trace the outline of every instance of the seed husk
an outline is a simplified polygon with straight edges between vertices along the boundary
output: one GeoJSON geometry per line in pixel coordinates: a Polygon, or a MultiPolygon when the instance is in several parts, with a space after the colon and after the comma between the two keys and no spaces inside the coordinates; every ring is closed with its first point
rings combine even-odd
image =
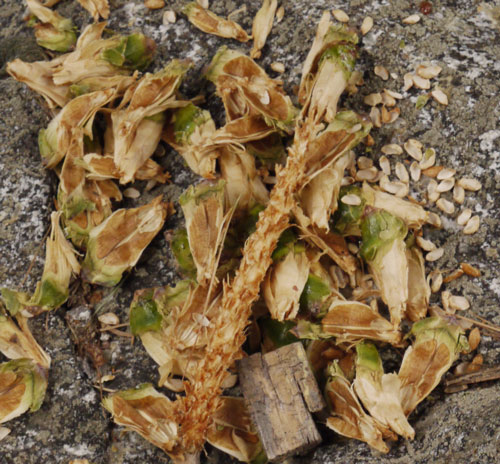
{"type": "Polygon", "coordinates": [[[367,169],[372,167],[373,165],[373,160],[370,158],[364,156],[360,156],[357,160],[357,164],[359,169],[367,169]]]}
{"type": "Polygon", "coordinates": [[[396,107],[397,108],[393,108],[389,113],[389,118],[387,123],[389,124],[395,122],[399,117],[400,113],[400,109],[396,107]]]}
{"type": "Polygon", "coordinates": [[[360,28],[362,35],[366,35],[372,28],[374,23],[373,18],[372,18],[368,16],[364,18],[362,24],[360,28]]]}
{"type": "Polygon", "coordinates": [[[403,92],[404,91],[408,91],[414,85],[413,78],[413,74],[409,73],[405,73],[403,78],[404,80],[403,92]]]}
{"type": "Polygon", "coordinates": [[[430,166],[432,167],[423,170],[423,174],[428,177],[435,178],[443,168],[442,166],[430,166]]]}
{"type": "Polygon", "coordinates": [[[418,141],[415,139],[409,139],[403,144],[404,148],[409,155],[413,158],[418,161],[421,161],[423,156],[422,149],[423,145],[418,141]]]}
{"type": "MultiPolygon", "coordinates": [[[[403,97],[401,93],[393,91],[389,89],[384,89],[384,93],[388,95],[397,100],[402,99],[403,97]]],[[[392,75],[391,76],[392,78],[392,75]]]]}
{"type": "Polygon", "coordinates": [[[374,68],[374,73],[384,81],[389,79],[389,73],[385,67],[380,65],[376,65],[374,68]]]}
{"type": "Polygon", "coordinates": [[[375,106],[381,103],[382,103],[382,97],[380,93],[372,93],[366,96],[365,96],[363,100],[365,104],[366,104],[370,106],[375,106]]]}
{"type": "Polygon", "coordinates": [[[98,316],[98,318],[99,322],[104,325],[109,325],[114,326],[112,325],[117,325],[121,322],[120,321],[118,317],[115,313],[109,312],[108,312],[98,316]]]}
{"type": "Polygon", "coordinates": [[[479,328],[475,327],[476,328],[473,328],[469,334],[468,340],[471,351],[474,351],[478,346],[480,342],[481,338],[481,336],[479,328]]]}
{"type": "Polygon", "coordinates": [[[416,236],[416,241],[418,245],[422,250],[427,251],[432,251],[436,249],[437,248],[435,244],[431,241],[423,238],[424,237],[416,236]]]}
{"type": "Polygon", "coordinates": [[[417,67],[416,71],[417,75],[423,78],[427,79],[431,79],[438,76],[442,70],[441,66],[436,65],[424,66],[426,65],[421,65],[417,67]]]}
{"type": "Polygon", "coordinates": [[[123,196],[127,198],[130,198],[134,199],[139,198],[141,194],[140,193],[137,189],[131,187],[129,188],[128,188],[123,191],[123,196]]]}
{"type": "Polygon", "coordinates": [[[168,10],[164,13],[163,18],[163,24],[166,25],[170,23],[171,24],[175,23],[176,21],[176,13],[172,10],[168,10]]]}
{"type": "Polygon", "coordinates": [[[419,22],[421,18],[420,17],[418,14],[413,14],[403,19],[402,21],[404,24],[408,24],[410,25],[415,24],[419,22]]]}
{"type": "Polygon", "coordinates": [[[427,187],[427,197],[430,202],[436,202],[439,198],[440,194],[437,191],[437,182],[433,179],[431,179],[428,184],[427,187]]]}
{"type": "Polygon", "coordinates": [[[478,191],[481,189],[482,185],[477,179],[469,178],[462,178],[458,180],[457,184],[463,188],[464,190],[471,191],[478,191]]]}
{"type": "Polygon", "coordinates": [[[284,16],[285,11],[283,6],[280,6],[277,10],[276,15],[277,23],[281,22],[284,16]]]}
{"type": "Polygon", "coordinates": [[[449,102],[448,99],[447,95],[440,89],[439,88],[435,88],[435,89],[431,91],[431,94],[434,99],[435,100],[440,104],[447,106],[449,102]]]}
{"type": "Polygon", "coordinates": [[[453,272],[448,275],[443,279],[443,283],[448,283],[453,281],[457,279],[463,275],[465,273],[464,272],[461,268],[454,270],[453,272]]]}
{"type": "Polygon", "coordinates": [[[441,228],[442,227],[442,223],[441,219],[439,215],[433,212],[430,212],[428,216],[427,223],[437,228],[441,228]]]}
{"type": "Polygon", "coordinates": [[[390,163],[387,157],[383,155],[379,157],[379,165],[382,170],[387,176],[390,175],[391,171],[390,163]]]}
{"type": "Polygon", "coordinates": [[[444,253],[444,249],[442,248],[437,248],[427,253],[425,257],[426,261],[432,262],[436,261],[442,257],[444,253]]]}
{"type": "Polygon", "coordinates": [[[456,220],[458,225],[464,226],[469,220],[471,218],[472,212],[469,208],[465,208],[459,215],[456,220]]]}
{"type": "Polygon", "coordinates": [[[452,178],[455,175],[456,171],[455,169],[446,168],[442,168],[444,169],[441,169],[437,176],[437,179],[440,180],[444,180],[452,178]]]}
{"type": "Polygon", "coordinates": [[[356,206],[357,206],[361,204],[361,200],[360,197],[354,194],[347,194],[349,195],[345,195],[341,198],[341,202],[347,205],[356,206]]]}
{"type": "Polygon", "coordinates": [[[441,193],[447,192],[453,189],[453,188],[455,184],[455,180],[454,178],[451,178],[443,180],[438,184],[437,189],[437,191],[441,193]]]}
{"type": "Polygon", "coordinates": [[[460,311],[466,310],[470,308],[470,304],[468,300],[464,297],[463,296],[451,295],[449,299],[449,306],[451,309],[458,310],[462,310],[460,311]]]}
{"type": "Polygon", "coordinates": [[[453,214],[455,211],[455,207],[453,203],[443,198],[439,198],[436,202],[436,206],[444,212],[448,214],[453,214]]]}
{"type": "Polygon", "coordinates": [[[356,180],[361,181],[366,181],[364,180],[371,182],[375,181],[379,173],[379,172],[376,167],[369,167],[371,168],[364,169],[357,171],[356,176],[356,180]]]}
{"type": "Polygon", "coordinates": [[[333,11],[332,9],[332,14],[336,20],[342,23],[346,23],[349,22],[349,17],[343,10],[339,9],[334,9],[333,11]]]}
{"type": "Polygon", "coordinates": [[[466,275],[473,277],[478,277],[481,275],[481,271],[477,268],[467,263],[460,263],[460,266],[466,275]]]}
{"type": "Polygon", "coordinates": [[[409,181],[409,177],[408,172],[405,167],[403,163],[399,162],[396,164],[395,171],[397,177],[398,177],[401,182],[408,183],[409,181]]]}
{"type": "Polygon", "coordinates": [[[430,80],[428,79],[423,78],[417,75],[413,75],[413,82],[414,86],[420,89],[426,90],[430,89],[430,80]]]}
{"type": "Polygon", "coordinates": [[[457,203],[462,205],[465,199],[465,191],[462,186],[456,185],[455,184],[453,191],[453,200],[457,203]]]}
{"type": "Polygon", "coordinates": [[[370,112],[370,117],[374,126],[379,128],[382,126],[380,110],[376,107],[372,107],[371,111],[370,112]]]}
{"type": "Polygon", "coordinates": [[[431,290],[433,293],[437,293],[440,289],[443,283],[443,277],[441,271],[437,270],[433,270],[429,275],[430,284],[431,290]]]}
{"type": "Polygon", "coordinates": [[[387,155],[400,155],[404,152],[401,146],[397,144],[386,144],[388,145],[384,145],[381,149],[382,153],[386,154],[387,155]]]}
{"type": "Polygon", "coordinates": [[[144,0],[144,4],[146,7],[147,8],[152,10],[164,8],[165,4],[164,0],[144,0]]]}
{"type": "Polygon", "coordinates": [[[464,228],[463,233],[468,235],[473,234],[478,231],[480,223],[480,217],[476,215],[477,216],[472,216],[468,221],[464,228]]]}
{"type": "Polygon", "coordinates": [[[285,67],[283,63],[277,62],[273,62],[271,65],[271,69],[276,72],[281,73],[282,73],[285,71],[285,67]]]}
{"type": "Polygon", "coordinates": [[[427,148],[423,154],[423,158],[419,164],[420,168],[423,170],[427,169],[433,166],[435,162],[436,158],[436,153],[434,149],[432,148],[427,148]]]}
{"type": "Polygon", "coordinates": [[[382,95],[382,101],[385,107],[392,107],[396,105],[396,99],[385,92],[383,92],[382,95]]]}
{"type": "Polygon", "coordinates": [[[416,161],[413,161],[410,166],[410,175],[413,181],[417,182],[420,180],[421,176],[421,169],[419,165],[416,161]]]}

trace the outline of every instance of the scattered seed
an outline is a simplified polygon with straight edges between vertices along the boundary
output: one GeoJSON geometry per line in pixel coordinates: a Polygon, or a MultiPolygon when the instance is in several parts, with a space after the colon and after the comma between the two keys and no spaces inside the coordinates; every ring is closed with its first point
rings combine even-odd
{"type": "Polygon", "coordinates": [[[424,250],[425,251],[432,251],[436,249],[437,248],[435,244],[431,241],[419,236],[416,237],[416,242],[420,248],[424,250]]]}
{"type": "Polygon", "coordinates": [[[481,336],[479,328],[475,327],[470,331],[468,339],[469,346],[472,352],[473,351],[478,347],[481,339],[481,336]]]}
{"type": "Polygon", "coordinates": [[[383,154],[390,155],[400,155],[404,152],[401,146],[397,144],[387,144],[383,146],[382,146],[381,150],[383,154]]]}
{"type": "Polygon", "coordinates": [[[163,25],[172,24],[176,22],[176,13],[172,10],[167,10],[163,15],[163,25]]]}
{"type": "Polygon", "coordinates": [[[364,18],[360,28],[362,35],[366,35],[372,28],[374,24],[373,18],[372,18],[368,16],[364,18]]]}
{"type": "Polygon", "coordinates": [[[372,167],[370,168],[364,169],[357,171],[356,176],[356,180],[359,181],[375,181],[377,177],[379,172],[376,167],[372,167]]]}
{"type": "Polygon", "coordinates": [[[350,176],[347,176],[343,178],[341,182],[341,186],[347,186],[352,185],[355,181],[355,179],[354,178],[350,176]]]}
{"type": "Polygon", "coordinates": [[[389,119],[388,124],[392,123],[397,120],[400,114],[400,109],[396,107],[397,108],[393,108],[389,113],[389,119]]]}
{"type": "Polygon", "coordinates": [[[331,11],[335,19],[340,22],[345,23],[349,22],[349,16],[342,10],[338,9],[335,9],[331,11]]]}
{"type": "Polygon", "coordinates": [[[408,184],[400,181],[397,181],[393,183],[397,186],[397,191],[395,192],[395,196],[400,198],[404,198],[409,192],[409,188],[408,184]]]}
{"type": "Polygon", "coordinates": [[[398,185],[394,182],[390,182],[387,176],[384,175],[380,180],[379,184],[382,189],[387,192],[396,195],[400,189],[398,185]]]}
{"type": "Polygon", "coordinates": [[[478,372],[481,368],[483,364],[483,357],[481,354],[477,354],[472,360],[467,367],[466,373],[471,373],[478,372]]]}
{"type": "Polygon", "coordinates": [[[436,153],[434,149],[432,148],[427,148],[424,153],[423,158],[419,164],[420,168],[423,170],[427,169],[435,164],[436,157],[436,153]]]}
{"type": "Polygon", "coordinates": [[[480,217],[476,215],[477,216],[472,216],[468,221],[463,230],[463,233],[468,235],[473,234],[478,231],[480,223],[480,217]]]}
{"type": "Polygon", "coordinates": [[[455,180],[454,178],[450,178],[442,181],[438,184],[437,189],[438,192],[443,193],[452,190],[455,184],[455,180]]]}
{"type": "Polygon", "coordinates": [[[395,80],[399,79],[398,78],[398,74],[394,72],[391,72],[390,75],[391,78],[395,80]]]}
{"type": "Polygon", "coordinates": [[[145,0],[144,3],[145,7],[152,10],[156,9],[160,9],[164,7],[166,5],[165,4],[164,0],[145,0]]]}
{"type": "Polygon", "coordinates": [[[354,194],[347,194],[349,195],[344,195],[341,199],[342,203],[353,206],[358,206],[361,204],[361,200],[360,197],[354,194]]]}
{"type": "Polygon", "coordinates": [[[416,160],[419,161],[421,160],[423,156],[422,151],[422,144],[418,141],[414,139],[410,139],[404,143],[404,148],[409,155],[416,160]]]}
{"type": "Polygon", "coordinates": [[[423,169],[423,174],[428,177],[435,178],[437,177],[439,173],[443,168],[442,166],[431,166],[431,167],[424,170],[423,169]]]}
{"type": "Polygon", "coordinates": [[[359,169],[367,169],[372,167],[373,165],[373,161],[372,159],[365,156],[360,156],[357,160],[357,164],[359,169]]]}
{"type": "Polygon", "coordinates": [[[430,284],[431,290],[433,293],[437,293],[440,289],[442,285],[443,281],[443,277],[441,271],[437,270],[433,270],[429,275],[430,284]]]}
{"type": "Polygon", "coordinates": [[[437,182],[433,179],[431,179],[428,184],[427,187],[427,197],[430,203],[431,202],[435,202],[439,199],[440,195],[437,191],[437,186],[438,186],[437,182]]]}
{"type": "Polygon", "coordinates": [[[426,65],[421,65],[417,67],[416,71],[417,75],[423,78],[427,79],[431,79],[438,76],[442,70],[441,66],[436,65],[424,66],[426,65]]]}
{"type": "Polygon", "coordinates": [[[147,192],[148,192],[154,188],[157,184],[158,182],[154,179],[149,179],[147,183],[144,190],[147,192]]]}
{"type": "Polygon", "coordinates": [[[481,271],[477,268],[467,263],[460,263],[460,266],[464,273],[472,277],[478,277],[481,275],[481,271]]]}
{"type": "Polygon", "coordinates": [[[440,209],[447,214],[453,214],[455,211],[455,207],[453,203],[443,198],[439,198],[436,202],[436,206],[440,209]]]}
{"type": "Polygon", "coordinates": [[[404,80],[404,84],[403,91],[407,91],[412,87],[413,87],[414,82],[413,81],[413,74],[409,73],[405,73],[403,78],[404,80]]]}
{"type": "Polygon", "coordinates": [[[442,223],[441,219],[439,215],[433,212],[429,212],[427,219],[427,223],[433,226],[438,229],[442,227],[442,223]]]}
{"type": "Polygon", "coordinates": [[[456,220],[458,225],[464,226],[469,220],[471,218],[472,212],[469,208],[465,208],[459,215],[456,220]]]}
{"type": "Polygon", "coordinates": [[[271,69],[276,72],[281,73],[282,73],[285,71],[285,67],[283,63],[277,62],[273,62],[271,65],[271,69]]]}
{"type": "Polygon", "coordinates": [[[371,106],[375,106],[381,103],[382,103],[382,97],[380,93],[373,93],[364,97],[364,100],[363,100],[365,104],[371,106]]]}
{"type": "Polygon", "coordinates": [[[435,100],[439,103],[445,106],[447,106],[449,102],[448,99],[447,95],[440,89],[439,88],[435,88],[435,89],[431,91],[431,94],[434,99],[435,100]]]}
{"type": "Polygon", "coordinates": [[[367,134],[367,135],[364,142],[366,146],[370,146],[370,147],[374,145],[375,143],[375,142],[373,138],[370,134],[367,134]]]}
{"type": "Polygon", "coordinates": [[[463,275],[464,273],[464,271],[460,268],[455,270],[443,279],[443,283],[449,283],[457,279],[463,275]]]}
{"type": "Polygon", "coordinates": [[[372,107],[370,114],[369,114],[373,124],[375,127],[380,128],[382,125],[380,111],[377,107],[372,107]]]}
{"type": "Polygon", "coordinates": [[[426,79],[416,75],[414,75],[413,78],[413,82],[414,86],[420,89],[426,90],[430,89],[430,80],[428,79],[426,79]]]}
{"type": "Polygon", "coordinates": [[[121,322],[120,321],[118,317],[115,313],[109,312],[108,312],[98,316],[99,323],[100,322],[104,325],[111,325],[109,326],[117,325],[121,322]]]}
{"type": "Polygon", "coordinates": [[[129,188],[128,188],[123,191],[123,196],[127,198],[136,199],[134,198],[139,198],[141,194],[140,193],[137,189],[131,187],[129,188]]]}
{"type": "Polygon", "coordinates": [[[387,157],[383,155],[379,157],[379,165],[382,170],[387,176],[390,175],[391,171],[390,163],[387,157]]]}
{"type": "Polygon", "coordinates": [[[419,165],[416,161],[413,161],[410,166],[410,175],[413,181],[417,182],[420,180],[421,176],[421,169],[419,165]]]}
{"type": "Polygon", "coordinates": [[[453,200],[457,203],[462,205],[465,199],[465,191],[462,186],[456,185],[455,184],[453,191],[453,200]]]}
{"type": "Polygon", "coordinates": [[[396,99],[387,93],[383,91],[382,96],[382,103],[387,107],[394,107],[396,104],[396,99]]]}
{"type": "Polygon", "coordinates": [[[402,22],[405,24],[415,24],[419,22],[421,18],[420,17],[418,14],[413,14],[403,19],[402,22]]]}
{"type": "MultiPolygon", "coordinates": [[[[403,98],[402,94],[391,90],[389,89],[384,89],[384,93],[392,97],[393,98],[398,100],[403,98]]],[[[392,75],[391,76],[392,78],[392,75]]]]}
{"type": "Polygon", "coordinates": [[[280,6],[276,12],[276,19],[278,23],[283,19],[285,11],[283,6],[280,6]]]}
{"type": "Polygon", "coordinates": [[[448,168],[444,168],[438,173],[437,178],[437,179],[442,180],[448,179],[453,177],[455,175],[456,171],[455,169],[448,168]]]}
{"type": "Polygon", "coordinates": [[[386,107],[384,106],[382,106],[381,111],[381,119],[383,124],[385,124],[389,123],[390,119],[390,115],[386,107]]]}
{"type": "Polygon", "coordinates": [[[425,258],[427,261],[432,262],[436,261],[442,257],[444,253],[444,249],[442,248],[437,248],[433,250],[429,252],[428,252],[425,258]]]}
{"type": "Polygon", "coordinates": [[[470,308],[470,304],[468,300],[464,297],[463,296],[452,295],[449,299],[449,307],[455,310],[466,310],[470,308]]]}
{"type": "Polygon", "coordinates": [[[383,80],[388,80],[389,76],[389,73],[386,68],[380,65],[378,65],[374,67],[374,73],[383,80]]]}
{"type": "Polygon", "coordinates": [[[472,191],[478,191],[481,189],[482,185],[477,179],[469,178],[462,178],[458,180],[458,185],[465,189],[465,190],[472,191]]]}
{"type": "Polygon", "coordinates": [[[395,171],[396,175],[399,179],[401,181],[405,183],[409,183],[409,176],[408,172],[405,167],[401,162],[396,163],[395,171]]]}
{"type": "Polygon", "coordinates": [[[445,290],[441,294],[441,302],[443,307],[446,312],[449,312],[454,313],[455,311],[451,308],[450,307],[450,303],[451,294],[450,292],[445,290]]]}

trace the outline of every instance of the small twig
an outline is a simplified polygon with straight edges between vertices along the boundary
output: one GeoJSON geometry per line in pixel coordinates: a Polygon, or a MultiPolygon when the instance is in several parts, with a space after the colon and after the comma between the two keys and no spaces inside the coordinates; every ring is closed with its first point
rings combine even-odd
{"type": "Polygon", "coordinates": [[[112,329],[116,329],[129,326],[129,323],[123,323],[119,324],[106,326],[98,330],[101,332],[107,331],[112,329]]]}
{"type": "MultiPolygon", "coordinates": [[[[487,329],[494,332],[500,333],[500,327],[491,324],[478,321],[477,320],[456,314],[453,316],[455,317],[471,323],[479,327],[487,329]]],[[[480,316],[475,316],[478,317],[480,316]]]]}
{"type": "Polygon", "coordinates": [[[459,385],[465,385],[500,379],[500,366],[493,366],[495,367],[484,368],[478,371],[473,373],[469,373],[457,376],[446,381],[445,384],[446,386],[459,385]]]}

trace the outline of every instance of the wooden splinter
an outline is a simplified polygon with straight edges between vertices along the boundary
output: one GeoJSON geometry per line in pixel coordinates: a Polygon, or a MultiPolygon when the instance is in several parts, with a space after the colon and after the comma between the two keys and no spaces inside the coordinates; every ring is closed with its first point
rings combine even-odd
{"type": "Polygon", "coordinates": [[[301,343],[297,342],[280,348],[264,355],[257,353],[239,361],[239,377],[242,391],[245,398],[253,421],[256,426],[268,458],[272,461],[279,461],[296,454],[304,453],[321,442],[321,437],[315,425],[311,413],[321,411],[325,404],[307,360],[305,351],[301,343]]]}

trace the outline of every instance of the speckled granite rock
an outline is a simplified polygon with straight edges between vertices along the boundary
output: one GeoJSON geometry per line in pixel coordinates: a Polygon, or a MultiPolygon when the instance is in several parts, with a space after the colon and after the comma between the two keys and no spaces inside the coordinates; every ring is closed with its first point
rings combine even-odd
{"type": "MultiPolygon", "coordinates": [[[[358,94],[346,100],[345,105],[365,112],[362,96],[385,87],[400,91],[404,74],[426,60],[443,66],[443,71],[435,81],[450,97],[450,105],[444,109],[431,100],[419,111],[415,109],[416,97],[424,91],[410,90],[400,105],[402,115],[396,123],[373,132],[377,148],[386,143],[401,142],[412,136],[435,148],[441,163],[456,168],[459,175],[474,175],[484,184],[482,192],[467,196],[466,205],[481,216],[482,224],[478,233],[469,237],[459,234],[452,220],[445,220],[443,230],[430,232],[432,239],[446,248],[445,256],[438,262],[441,268],[452,269],[464,260],[479,267],[484,274],[478,279],[458,279],[447,287],[470,298],[474,312],[500,325],[499,187],[500,183],[500,96],[498,78],[500,70],[500,24],[483,12],[495,2],[478,11],[479,1],[433,1],[433,12],[414,25],[402,25],[401,19],[416,12],[415,1],[336,1],[334,7],[343,8],[357,26],[368,13],[376,21],[373,30],[364,38],[358,68],[364,72],[365,85],[358,94]],[[398,77],[384,82],[372,73],[374,64],[382,64],[398,77]]],[[[31,290],[42,272],[43,250],[37,250],[47,229],[55,190],[55,177],[42,169],[37,147],[37,133],[51,118],[36,95],[4,74],[4,63],[16,57],[34,61],[44,55],[23,22],[24,6],[12,0],[3,2],[0,15],[0,285],[19,286],[32,259],[35,265],[24,287],[31,290]]],[[[119,464],[168,462],[164,454],[137,435],[114,426],[99,406],[99,392],[92,387],[92,372],[76,353],[62,310],[33,320],[33,333],[53,358],[48,391],[43,407],[35,414],[27,414],[6,424],[13,432],[0,443],[0,463],[5,464],[67,463],[74,458],[86,458],[96,464],[119,464]]],[[[374,456],[366,445],[334,436],[332,432],[322,430],[325,444],[313,453],[293,462],[318,463],[366,462],[373,463],[492,463],[498,461],[500,437],[500,384],[496,383],[445,396],[439,388],[417,411],[411,421],[416,431],[415,441],[395,443],[388,456],[374,456]]],[[[180,13],[182,1],[167,2],[178,14],[177,24],[162,25],[163,10],[148,11],[140,0],[112,0],[111,27],[125,32],[140,29],[157,41],[159,50],[153,66],[155,70],[172,57],[190,58],[195,64],[183,89],[191,96],[207,90],[207,84],[200,79],[200,72],[220,45],[230,42],[194,30],[180,13]]],[[[323,8],[333,7],[328,0],[283,0],[286,13],[282,22],[274,26],[261,62],[267,70],[273,61],[283,62],[287,68],[283,78],[289,93],[299,81],[301,67],[323,8]]],[[[102,310],[113,311],[125,322],[131,297],[137,288],[171,283],[177,277],[165,239],[160,234],[144,254],[136,270],[124,280],[116,292],[103,301],[102,310]]],[[[132,346],[127,338],[105,335],[106,351],[117,377],[108,388],[128,388],[145,381],[156,382],[156,368],[138,342],[132,346]]],[[[159,161],[171,171],[175,184],[157,187],[137,200],[141,204],[160,192],[174,201],[185,186],[196,179],[169,149],[159,161]]],[[[226,14],[248,3],[235,18],[248,30],[260,2],[212,1],[214,12],[226,14]]],[[[91,20],[75,1],[63,0],[57,10],[73,19],[80,28],[91,20]]],[[[500,363],[500,343],[485,336],[479,349],[487,365],[500,363]]],[[[230,462],[219,453],[208,448],[207,462],[230,462]]],[[[206,104],[220,120],[220,107],[215,97],[209,97],[206,104]]],[[[179,220],[178,215],[168,220],[165,229],[175,227],[179,220]]]]}

